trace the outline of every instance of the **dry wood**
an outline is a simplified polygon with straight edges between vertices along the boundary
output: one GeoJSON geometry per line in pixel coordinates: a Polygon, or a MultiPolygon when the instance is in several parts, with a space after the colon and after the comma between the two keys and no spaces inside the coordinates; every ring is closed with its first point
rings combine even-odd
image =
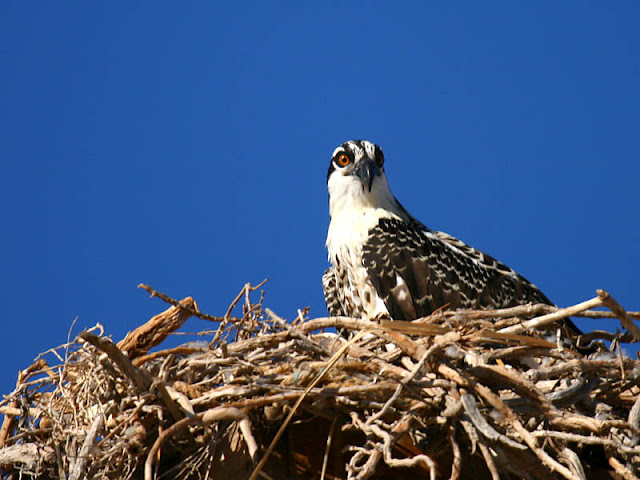
{"type": "Polygon", "coordinates": [[[627,312],[607,292],[598,291],[598,297],[569,308],[527,305],[494,311],[442,310],[414,322],[373,321],[343,317],[306,318],[307,310],[299,310],[293,324],[262,306],[263,295],[247,283],[219,317],[201,313],[192,297],[177,301],[145,285],[140,286],[172,306],[142,325],[116,345],[97,327],[42,355],[39,361],[19,374],[15,389],[0,404],[5,420],[0,431],[0,469],[3,480],[30,478],[77,480],[83,478],[154,480],[166,477],[181,480],[318,478],[325,479],[475,478],[496,480],[500,478],[638,478],[640,467],[640,361],[624,356],[619,344],[639,340],[640,332],[633,322],[639,312],[627,312]],[[618,318],[627,335],[590,331],[581,337],[602,340],[588,357],[569,347],[577,338],[568,338],[561,349],[545,337],[555,322],[574,314],[594,318],[618,318]],[[194,333],[195,342],[162,349],[163,341],[193,315],[213,323],[210,331],[194,333]],[[332,332],[335,327],[353,332],[349,341],[332,332]],[[592,310],[603,305],[611,311],[592,310]]]}
{"type": "Polygon", "coordinates": [[[624,327],[631,333],[636,341],[640,341],[640,329],[633,322],[629,315],[619,303],[605,290],[597,290],[597,293],[603,304],[611,310],[621,322],[624,327]]]}
{"type": "Polygon", "coordinates": [[[13,467],[29,469],[35,469],[39,461],[46,460],[50,460],[53,456],[53,450],[49,447],[42,447],[35,443],[27,443],[25,444],[16,444],[0,449],[0,471],[13,467]]]}
{"type": "MultiPolygon", "coordinates": [[[[1,412],[5,415],[0,432],[0,448],[2,448],[6,443],[7,438],[14,425],[14,417],[20,414],[12,415],[19,404],[16,400],[10,402],[9,407],[12,411],[1,412]]],[[[25,370],[18,373],[18,378],[16,384],[16,390],[20,390],[30,377],[36,372],[40,371],[48,365],[43,358],[39,359],[25,370]]]]}
{"type": "MultiPolygon", "coordinates": [[[[118,348],[124,352],[127,352],[130,358],[134,358],[144,354],[153,347],[162,343],[168,335],[182,326],[187,319],[198,311],[196,302],[191,297],[187,297],[165,311],[153,317],[146,323],[140,326],[133,331],[128,333],[126,337],[118,343],[118,348]]],[[[160,296],[156,291],[155,295],[160,296]]]]}
{"type": "Polygon", "coordinates": [[[84,476],[84,471],[89,459],[89,452],[93,445],[99,430],[101,429],[104,422],[104,417],[102,413],[99,413],[95,418],[88,431],[80,451],[73,465],[69,479],[70,480],[80,480],[80,478],[84,476]]]}
{"type": "Polygon", "coordinates": [[[132,381],[136,388],[142,392],[146,392],[150,388],[152,381],[150,377],[134,366],[130,359],[109,339],[104,337],[100,337],[88,332],[83,332],[79,334],[79,338],[86,341],[106,354],[120,370],[123,373],[132,381]]]}
{"type": "Polygon", "coordinates": [[[503,328],[498,332],[503,333],[520,333],[531,329],[535,329],[550,325],[558,321],[583,312],[603,305],[602,299],[598,296],[590,300],[581,303],[574,306],[558,310],[554,312],[508,327],[503,328]]]}

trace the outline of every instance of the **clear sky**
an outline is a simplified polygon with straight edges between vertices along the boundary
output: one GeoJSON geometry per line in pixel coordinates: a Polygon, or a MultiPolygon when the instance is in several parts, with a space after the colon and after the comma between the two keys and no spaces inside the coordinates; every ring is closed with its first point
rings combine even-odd
{"type": "MultiPolygon", "coordinates": [[[[346,139],[365,138],[382,145],[392,190],[409,211],[429,227],[448,232],[497,257],[538,285],[556,303],[565,306],[593,297],[596,288],[606,288],[628,309],[640,309],[640,222],[638,218],[638,180],[640,176],[640,3],[635,1],[445,2],[245,2],[234,8],[230,2],[0,2],[0,151],[1,173],[0,298],[2,302],[0,392],[11,391],[19,368],[27,367],[39,352],[64,342],[76,316],[75,333],[99,321],[116,340],[166,307],[135,287],[142,281],[176,298],[192,295],[206,313],[221,315],[243,284],[267,278],[265,305],[291,320],[299,307],[311,306],[311,316],[326,315],[319,277],[327,265],[325,240],[328,218],[326,175],[330,153],[346,139]]],[[[605,322],[578,322],[585,329],[613,327],[605,322]]],[[[209,326],[200,320],[188,320],[187,331],[209,326]]]]}

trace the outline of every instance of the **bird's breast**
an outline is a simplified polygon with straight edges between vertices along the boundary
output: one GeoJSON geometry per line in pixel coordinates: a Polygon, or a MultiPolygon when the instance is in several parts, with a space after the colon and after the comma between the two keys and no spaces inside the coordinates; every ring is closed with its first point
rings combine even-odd
{"type": "Polygon", "coordinates": [[[368,240],[370,231],[376,227],[383,218],[400,218],[395,214],[385,209],[379,208],[360,208],[356,209],[344,209],[332,218],[329,227],[326,244],[328,249],[329,259],[336,266],[336,260],[353,264],[361,264],[363,246],[368,240]]]}

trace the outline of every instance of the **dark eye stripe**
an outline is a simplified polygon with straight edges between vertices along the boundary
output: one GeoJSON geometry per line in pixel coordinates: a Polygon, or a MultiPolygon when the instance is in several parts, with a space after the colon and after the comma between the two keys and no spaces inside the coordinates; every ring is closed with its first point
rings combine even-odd
{"type": "Polygon", "coordinates": [[[338,168],[342,168],[354,162],[355,155],[356,156],[366,155],[372,157],[380,168],[384,163],[384,156],[382,150],[377,144],[364,140],[351,140],[344,143],[338,148],[336,153],[332,156],[327,175],[327,181],[332,173],[338,168]],[[347,155],[349,162],[342,165],[338,164],[338,160],[341,155],[347,155]]]}
{"type": "Polygon", "coordinates": [[[375,145],[375,160],[378,165],[378,166],[382,166],[384,163],[384,157],[383,153],[381,149],[378,145],[375,145]]]}

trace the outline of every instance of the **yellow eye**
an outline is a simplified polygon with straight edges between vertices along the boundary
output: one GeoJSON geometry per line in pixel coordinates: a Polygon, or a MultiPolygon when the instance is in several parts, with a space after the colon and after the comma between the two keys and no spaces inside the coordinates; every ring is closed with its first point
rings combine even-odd
{"type": "Polygon", "coordinates": [[[343,167],[347,166],[350,162],[351,161],[349,157],[346,154],[342,153],[344,154],[340,154],[337,159],[337,162],[339,166],[343,167]]]}

